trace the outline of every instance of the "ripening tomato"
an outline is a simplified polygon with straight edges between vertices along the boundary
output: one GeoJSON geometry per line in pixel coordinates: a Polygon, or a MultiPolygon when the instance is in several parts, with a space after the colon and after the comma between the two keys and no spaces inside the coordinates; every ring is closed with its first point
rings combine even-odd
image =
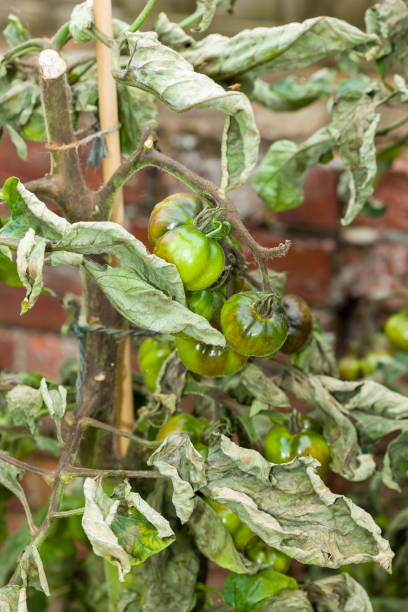
{"type": "Polygon", "coordinates": [[[224,376],[233,374],[242,368],[247,359],[247,357],[237,353],[228,346],[224,347],[206,344],[189,338],[176,337],[176,347],[180,359],[187,368],[193,372],[202,376],[224,376]]]}
{"type": "Polygon", "coordinates": [[[361,362],[356,356],[352,354],[348,354],[341,358],[338,363],[338,367],[339,375],[342,380],[351,381],[355,381],[361,378],[362,373],[361,362]]]}
{"type": "Polygon", "coordinates": [[[222,308],[221,313],[221,325],[223,333],[231,347],[241,354],[250,356],[267,357],[272,356],[284,343],[288,335],[289,325],[287,317],[279,301],[274,295],[263,292],[248,291],[236,294],[229,298],[222,308]]]}
{"type": "Polygon", "coordinates": [[[380,366],[392,361],[392,357],[388,351],[384,349],[376,349],[368,352],[360,361],[361,365],[361,369],[364,376],[368,376],[376,372],[380,366]]]}
{"type": "Polygon", "coordinates": [[[205,198],[191,193],[177,193],[169,196],[155,205],[150,216],[148,231],[149,241],[154,246],[160,237],[169,231],[181,225],[193,225],[194,218],[205,208],[211,207],[211,203],[205,198]]]}
{"type": "Polygon", "coordinates": [[[289,294],[282,299],[282,305],[288,319],[289,325],[289,330],[288,335],[283,345],[280,350],[287,354],[292,354],[301,350],[306,343],[310,335],[313,324],[313,320],[311,312],[306,302],[298,296],[289,294]]]}
{"type": "Polygon", "coordinates": [[[159,336],[146,339],[140,347],[138,354],[138,363],[142,374],[143,374],[146,386],[151,392],[155,391],[158,375],[163,364],[174,348],[174,344],[171,342],[159,336]]]}
{"type": "Polygon", "coordinates": [[[187,413],[180,413],[170,418],[160,429],[156,437],[156,440],[160,441],[165,439],[170,433],[187,433],[194,445],[199,442],[203,429],[207,423],[206,419],[197,418],[187,413]]]}
{"type": "Polygon", "coordinates": [[[225,261],[224,252],[216,240],[207,237],[194,227],[185,225],[166,232],[157,242],[154,249],[156,255],[176,266],[179,272],[181,279],[187,290],[196,291],[207,288],[217,280],[223,271],[225,261]]]}
{"type": "Polygon", "coordinates": [[[402,309],[388,318],[385,324],[384,329],[386,335],[391,345],[397,349],[404,352],[408,352],[408,317],[402,309]]]}
{"type": "Polygon", "coordinates": [[[245,551],[246,556],[251,560],[256,563],[269,566],[272,569],[279,572],[286,573],[290,566],[291,560],[286,554],[273,547],[265,544],[259,537],[256,542],[245,551]]]}
{"type": "Polygon", "coordinates": [[[293,435],[285,425],[274,425],[266,436],[265,440],[264,449],[265,456],[267,460],[277,464],[285,463],[297,457],[310,455],[315,458],[320,462],[321,466],[316,472],[322,477],[327,473],[330,461],[330,449],[324,437],[319,433],[311,429],[303,430],[293,435]]]}

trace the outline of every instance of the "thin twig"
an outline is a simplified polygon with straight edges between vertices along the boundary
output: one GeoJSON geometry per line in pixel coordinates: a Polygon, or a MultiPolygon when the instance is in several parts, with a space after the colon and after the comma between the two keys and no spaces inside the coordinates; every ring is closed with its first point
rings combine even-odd
{"type": "Polygon", "coordinates": [[[71,466],[67,466],[64,471],[66,473],[75,475],[79,477],[109,477],[132,478],[147,478],[149,479],[166,478],[158,472],[153,470],[137,470],[115,469],[106,469],[108,470],[100,469],[84,468],[71,466]]]}
{"type": "Polygon", "coordinates": [[[109,128],[103,129],[88,135],[82,139],[78,140],[62,145],[57,145],[53,143],[48,143],[47,147],[49,151],[65,151],[74,148],[78,148],[92,141],[99,137],[117,130],[120,128],[121,124],[119,122],[109,128]]]}
{"type": "Polygon", "coordinates": [[[15,466],[23,470],[49,478],[53,477],[55,473],[54,471],[32,465],[17,459],[4,453],[0,451],[0,460],[15,466]]]}
{"type": "Polygon", "coordinates": [[[120,436],[124,437],[146,447],[151,448],[157,448],[162,443],[159,441],[150,441],[140,437],[104,423],[95,419],[88,417],[84,417],[79,423],[81,427],[89,426],[105,430],[114,434],[120,436]]]}

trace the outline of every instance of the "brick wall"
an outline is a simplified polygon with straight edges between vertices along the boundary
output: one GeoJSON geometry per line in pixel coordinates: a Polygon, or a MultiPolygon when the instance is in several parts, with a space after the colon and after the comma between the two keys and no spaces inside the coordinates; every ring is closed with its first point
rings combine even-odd
{"type": "MultiPolygon", "coordinates": [[[[382,176],[375,196],[389,206],[386,214],[377,219],[359,217],[350,228],[340,228],[341,204],[336,197],[337,173],[335,165],[317,166],[308,175],[305,182],[305,202],[300,208],[277,215],[273,214],[248,185],[231,193],[242,216],[255,237],[262,245],[273,245],[285,238],[292,239],[292,246],[287,257],[271,261],[274,269],[288,272],[287,288],[307,299],[319,315],[324,326],[337,331],[343,340],[345,332],[353,334],[359,321],[344,320],[344,312],[352,313],[362,299],[379,297],[389,294],[398,282],[406,285],[408,277],[408,164],[403,158],[382,176]]],[[[33,309],[21,317],[19,313],[24,290],[0,285],[0,367],[14,370],[31,369],[54,378],[58,377],[60,367],[64,360],[76,354],[77,346],[74,337],[60,337],[60,329],[66,318],[60,301],[65,292],[80,293],[79,271],[68,268],[52,268],[45,271],[45,283],[57,296],[42,295],[33,309]]],[[[176,115],[163,110],[159,124],[166,127],[160,133],[161,148],[192,168],[216,182],[219,178],[219,149],[223,118],[215,113],[205,112],[176,115]]],[[[129,231],[147,244],[147,220],[153,204],[170,193],[185,189],[175,178],[153,169],[145,169],[132,178],[125,190],[126,216],[129,231]]],[[[14,174],[26,181],[48,172],[48,155],[42,143],[29,145],[29,162],[21,162],[5,134],[0,150],[0,181],[14,174]]],[[[302,112],[290,116],[291,122],[257,108],[257,121],[263,135],[262,150],[266,149],[273,139],[287,137],[302,141],[306,136],[302,112]]],[[[315,104],[309,112],[308,128],[311,132],[326,120],[324,107],[315,104]]],[[[87,165],[86,172],[88,184],[95,189],[100,183],[100,171],[87,165]]],[[[5,208],[0,206],[0,214],[5,215],[5,208]]],[[[83,160],[89,151],[83,150],[83,160]]]]}

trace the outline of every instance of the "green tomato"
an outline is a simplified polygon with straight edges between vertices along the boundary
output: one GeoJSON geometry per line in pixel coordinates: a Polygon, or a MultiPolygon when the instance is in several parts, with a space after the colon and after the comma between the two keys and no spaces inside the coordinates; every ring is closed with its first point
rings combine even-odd
{"type": "Polygon", "coordinates": [[[267,357],[272,356],[284,343],[288,335],[289,325],[286,315],[282,307],[273,296],[265,292],[249,291],[233,295],[223,306],[221,312],[221,324],[222,330],[230,346],[241,354],[250,356],[267,357]]]}
{"type": "Polygon", "coordinates": [[[211,203],[203,197],[190,193],[177,193],[169,196],[154,206],[149,220],[148,233],[149,240],[154,247],[159,238],[169,231],[181,225],[193,225],[194,218],[205,208],[211,207],[211,203]]]}
{"type": "Polygon", "coordinates": [[[403,311],[399,311],[388,318],[385,324],[384,329],[386,335],[391,345],[395,348],[403,352],[408,352],[408,317],[403,311]]]}
{"type": "Polygon", "coordinates": [[[187,300],[187,304],[190,310],[195,313],[203,317],[209,321],[212,317],[214,309],[214,300],[213,295],[210,289],[203,289],[199,291],[187,292],[186,296],[187,300]]]}
{"type": "Polygon", "coordinates": [[[392,361],[392,358],[389,352],[384,349],[379,349],[368,352],[361,360],[361,366],[362,372],[364,376],[368,376],[376,372],[381,364],[384,364],[388,361],[392,361]]]}
{"type": "Polygon", "coordinates": [[[175,265],[187,290],[196,291],[207,288],[217,280],[223,271],[225,260],[224,253],[217,241],[207,237],[194,227],[185,225],[166,232],[157,242],[154,249],[154,254],[175,265]]]}
{"type": "Polygon", "coordinates": [[[252,546],[257,541],[258,537],[247,525],[241,522],[241,524],[235,532],[234,531],[233,537],[235,546],[239,551],[243,551],[252,546]]]}
{"type": "Polygon", "coordinates": [[[312,330],[313,320],[311,312],[306,302],[298,296],[289,294],[284,297],[282,301],[282,305],[288,319],[289,325],[289,333],[283,345],[280,350],[287,354],[291,354],[299,352],[303,347],[307,341],[312,330]]]}
{"type": "Polygon", "coordinates": [[[320,461],[321,467],[316,471],[321,477],[327,473],[330,461],[330,449],[324,437],[316,431],[310,429],[301,431],[295,434],[291,434],[288,428],[284,425],[275,425],[268,433],[265,439],[264,448],[264,453],[267,460],[273,463],[279,464],[287,462],[297,457],[310,455],[320,461]]]}
{"type": "Polygon", "coordinates": [[[205,419],[198,419],[187,413],[181,413],[170,418],[160,429],[156,436],[156,440],[160,441],[165,439],[170,433],[187,433],[193,444],[198,443],[200,439],[203,430],[206,423],[205,419]]]}
{"type": "Polygon", "coordinates": [[[342,380],[350,381],[354,381],[358,380],[361,376],[362,372],[361,365],[361,361],[355,355],[350,354],[341,358],[338,363],[338,367],[339,375],[342,380]]]}
{"type": "Polygon", "coordinates": [[[208,457],[209,449],[208,445],[205,444],[201,442],[196,442],[194,445],[195,448],[198,453],[205,459],[208,457]]]}
{"type": "Polygon", "coordinates": [[[216,512],[220,519],[231,535],[234,535],[235,533],[243,524],[235,513],[225,506],[209,498],[205,498],[206,503],[216,512]]]}
{"type": "Polygon", "coordinates": [[[176,337],[176,347],[180,359],[187,368],[191,371],[202,376],[224,376],[233,374],[241,369],[248,358],[237,353],[229,347],[223,347],[202,343],[192,339],[181,337],[176,337]]]}
{"type": "Polygon", "coordinates": [[[138,355],[138,363],[142,374],[143,374],[146,386],[151,392],[155,391],[158,375],[163,364],[166,359],[171,353],[173,349],[173,344],[167,340],[159,337],[153,337],[145,340],[140,347],[138,355]]]}
{"type": "Polygon", "coordinates": [[[286,573],[290,566],[291,560],[286,554],[266,544],[259,538],[256,542],[246,550],[245,555],[251,560],[256,563],[269,566],[272,569],[279,572],[286,573]]]}

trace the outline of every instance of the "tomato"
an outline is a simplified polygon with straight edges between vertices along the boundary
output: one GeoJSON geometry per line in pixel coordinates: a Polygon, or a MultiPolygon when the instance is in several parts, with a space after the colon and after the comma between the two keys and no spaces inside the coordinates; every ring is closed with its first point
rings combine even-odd
{"type": "Polygon", "coordinates": [[[267,565],[272,569],[279,572],[285,573],[289,568],[291,560],[286,554],[266,544],[259,538],[258,538],[256,542],[246,550],[245,555],[251,560],[259,564],[267,565]]]}
{"type": "Polygon", "coordinates": [[[339,360],[338,365],[339,375],[342,380],[350,381],[354,381],[359,379],[362,375],[361,362],[357,357],[351,354],[347,354],[339,360]]]}
{"type": "Polygon", "coordinates": [[[235,546],[238,550],[242,552],[253,545],[256,541],[258,537],[247,525],[241,522],[241,524],[238,528],[233,535],[235,546]]]}
{"type": "Polygon", "coordinates": [[[177,193],[169,196],[160,202],[156,204],[152,211],[149,222],[148,231],[149,240],[154,247],[159,238],[167,232],[181,225],[192,225],[195,217],[205,208],[211,207],[211,203],[203,197],[190,193],[177,193]]]}
{"type": "Polygon", "coordinates": [[[282,307],[276,299],[274,295],[263,292],[248,291],[236,294],[229,298],[222,308],[221,313],[221,324],[222,330],[230,346],[241,354],[262,357],[272,356],[284,343],[288,335],[289,325],[286,315],[282,307]]]}
{"type": "Polygon", "coordinates": [[[368,352],[360,361],[361,365],[361,369],[364,376],[368,376],[376,372],[380,365],[384,364],[388,361],[392,361],[392,357],[388,351],[384,349],[376,349],[368,352]]]}
{"type": "Polygon", "coordinates": [[[244,524],[241,521],[235,513],[225,506],[209,498],[205,498],[206,503],[211,506],[213,510],[217,513],[221,521],[232,535],[244,524]]]}
{"type": "Polygon", "coordinates": [[[188,291],[195,291],[207,288],[217,280],[223,271],[225,261],[224,252],[216,240],[207,237],[194,227],[185,225],[166,232],[157,242],[154,249],[155,254],[165,260],[176,265],[183,283],[188,291]]]}
{"type": "Polygon", "coordinates": [[[282,305],[288,319],[289,325],[289,332],[286,340],[280,350],[288,355],[300,351],[307,341],[311,332],[313,324],[313,320],[311,312],[306,302],[298,296],[289,294],[284,297],[282,301],[282,305]]]}
{"type": "Polygon", "coordinates": [[[408,352],[408,317],[404,311],[399,311],[388,318],[385,324],[384,329],[386,336],[393,347],[404,352],[408,352]]]}
{"type": "Polygon", "coordinates": [[[223,294],[222,290],[211,291],[210,289],[205,289],[198,291],[188,292],[186,296],[189,309],[198,314],[211,321],[212,325],[218,329],[220,329],[220,311],[222,306],[225,302],[225,297],[223,294]]]}
{"type": "Polygon", "coordinates": [[[322,428],[319,422],[315,419],[306,415],[299,414],[298,421],[299,427],[300,425],[301,430],[308,431],[310,430],[315,431],[320,433],[322,429],[322,428]]]}
{"type": "Polygon", "coordinates": [[[329,447],[324,437],[319,433],[311,429],[303,430],[293,435],[285,425],[275,425],[268,433],[265,439],[264,450],[265,456],[267,460],[277,464],[288,462],[296,457],[310,455],[318,460],[322,466],[316,471],[321,477],[327,473],[330,460],[330,452],[329,447]]]}
{"type": "Polygon", "coordinates": [[[230,375],[240,370],[248,358],[237,353],[228,346],[223,347],[202,343],[192,339],[181,337],[176,338],[176,339],[176,347],[180,359],[187,368],[193,372],[202,376],[223,376],[230,375]]]}
{"type": "Polygon", "coordinates": [[[197,452],[205,459],[209,456],[208,455],[209,450],[208,445],[205,444],[199,441],[194,444],[194,446],[197,452]]]}
{"type": "Polygon", "coordinates": [[[156,440],[160,441],[165,439],[169,434],[177,432],[180,433],[187,433],[193,444],[198,443],[200,439],[203,430],[206,423],[206,419],[198,419],[187,413],[180,413],[170,418],[160,429],[156,437],[156,440]]]}
{"type": "Polygon", "coordinates": [[[171,353],[173,349],[173,344],[169,341],[159,337],[152,337],[145,340],[140,347],[138,355],[138,363],[142,374],[143,374],[146,386],[151,392],[155,391],[158,375],[163,364],[166,359],[171,353]]]}

